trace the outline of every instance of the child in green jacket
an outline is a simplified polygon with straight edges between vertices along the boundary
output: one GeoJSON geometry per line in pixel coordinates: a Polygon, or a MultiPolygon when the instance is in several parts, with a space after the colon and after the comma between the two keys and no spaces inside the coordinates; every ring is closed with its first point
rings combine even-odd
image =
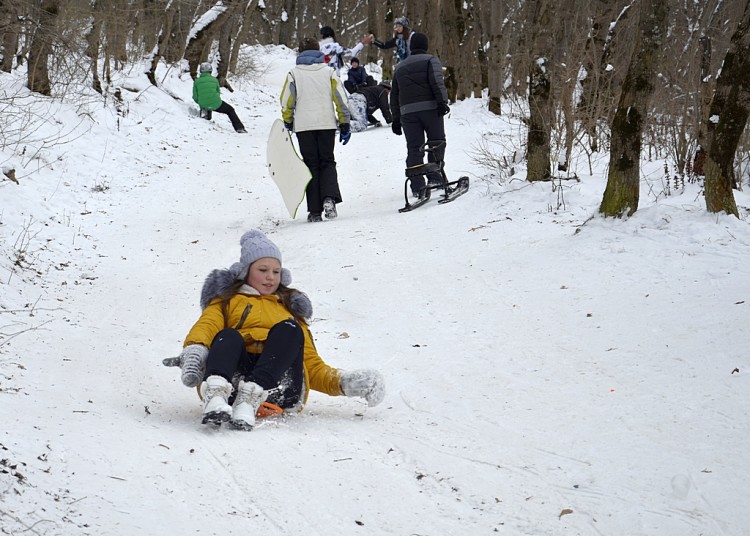
{"type": "Polygon", "coordinates": [[[210,121],[212,116],[212,111],[216,111],[228,115],[233,127],[237,133],[246,133],[246,129],[241,121],[238,117],[233,107],[221,99],[219,81],[211,75],[212,68],[211,63],[206,62],[200,65],[200,73],[199,77],[195,79],[193,86],[193,100],[197,103],[201,110],[201,116],[210,121]]]}

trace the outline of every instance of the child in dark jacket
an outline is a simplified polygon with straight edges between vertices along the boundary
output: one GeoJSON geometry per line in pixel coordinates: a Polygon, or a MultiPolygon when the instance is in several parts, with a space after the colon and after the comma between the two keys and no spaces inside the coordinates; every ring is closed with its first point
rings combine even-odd
{"type": "Polygon", "coordinates": [[[392,123],[392,115],[389,106],[389,97],[391,86],[390,81],[384,81],[377,85],[360,88],[358,92],[365,96],[367,103],[367,122],[372,125],[380,126],[380,121],[372,114],[376,111],[379,110],[388,124],[392,123]]]}
{"type": "Polygon", "coordinates": [[[355,92],[359,89],[368,85],[368,75],[364,67],[360,65],[359,59],[356,57],[351,58],[350,67],[347,75],[347,79],[344,83],[345,87],[350,94],[355,92]]]}

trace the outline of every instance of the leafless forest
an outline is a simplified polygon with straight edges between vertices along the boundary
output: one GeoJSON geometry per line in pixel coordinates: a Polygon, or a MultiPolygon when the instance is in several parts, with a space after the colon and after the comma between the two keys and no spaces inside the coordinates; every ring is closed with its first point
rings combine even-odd
{"type": "MultiPolygon", "coordinates": [[[[392,22],[397,16],[407,15],[414,29],[429,35],[431,52],[441,59],[451,101],[484,95],[490,112],[502,115],[506,103],[516,103],[529,130],[524,149],[529,181],[550,180],[564,171],[572,150],[611,152],[607,188],[599,212],[610,217],[634,213],[638,206],[639,161],[644,151],[664,154],[677,181],[703,180],[707,210],[739,215],[732,192],[749,181],[750,145],[746,127],[750,105],[750,0],[383,0],[375,3],[362,0],[63,0],[0,0],[2,71],[9,72],[26,64],[29,90],[56,98],[72,80],[83,81],[102,95],[118,91],[111,83],[111,71],[146,60],[149,79],[157,86],[156,67],[161,61],[195,71],[202,60],[217,60],[220,81],[231,91],[227,76],[247,68],[239,62],[239,47],[244,44],[281,44],[294,48],[302,37],[317,36],[321,25],[333,26],[342,45],[351,47],[368,32],[384,40],[392,35],[392,22]],[[564,147],[563,155],[553,154],[552,147],[564,147]]],[[[386,77],[394,66],[393,52],[368,46],[361,56],[364,62],[381,62],[386,77]]],[[[0,95],[0,109],[10,106],[7,96],[0,95]]]]}

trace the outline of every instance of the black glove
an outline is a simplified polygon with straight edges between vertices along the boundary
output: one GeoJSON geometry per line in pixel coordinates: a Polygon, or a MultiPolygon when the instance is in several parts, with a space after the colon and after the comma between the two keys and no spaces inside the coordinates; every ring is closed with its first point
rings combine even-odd
{"type": "Polygon", "coordinates": [[[287,131],[291,132],[293,131],[293,122],[285,122],[284,125],[287,131]]]}
{"type": "Polygon", "coordinates": [[[402,135],[402,129],[400,120],[394,120],[391,125],[392,132],[398,136],[402,135]]]}
{"type": "Polygon", "coordinates": [[[441,116],[443,116],[447,115],[450,111],[450,109],[447,103],[443,102],[439,102],[438,105],[437,109],[441,116]]]}

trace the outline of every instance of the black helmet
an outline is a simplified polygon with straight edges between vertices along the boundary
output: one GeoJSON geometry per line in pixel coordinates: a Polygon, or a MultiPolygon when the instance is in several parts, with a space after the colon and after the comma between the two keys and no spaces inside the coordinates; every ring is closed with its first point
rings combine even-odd
{"type": "Polygon", "coordinates": [[[322,38],[333,38],[335,37],[334,30],[329,26],[325,26],[321,27],[320,32],[322,38]]]}

